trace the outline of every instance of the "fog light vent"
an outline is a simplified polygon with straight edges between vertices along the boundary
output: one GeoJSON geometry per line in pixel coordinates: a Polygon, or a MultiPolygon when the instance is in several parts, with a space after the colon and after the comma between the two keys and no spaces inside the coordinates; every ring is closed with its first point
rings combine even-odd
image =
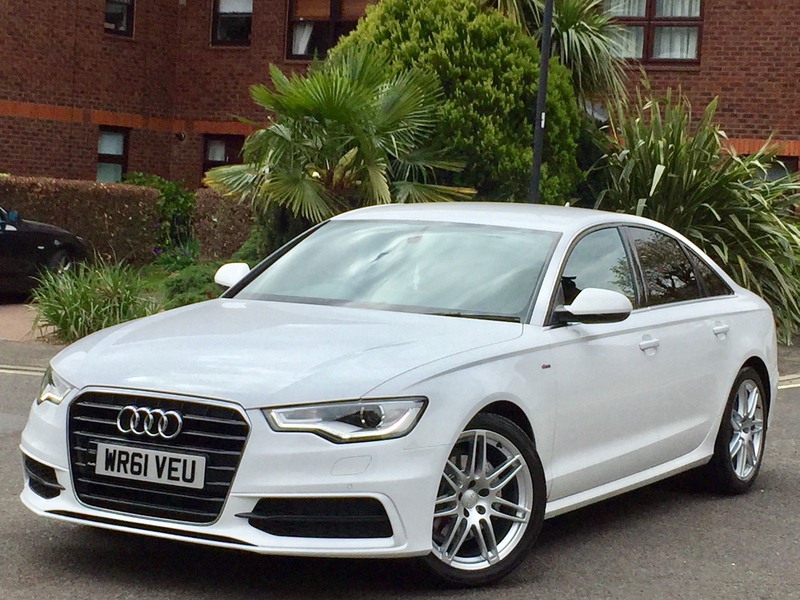
{"type": "Polygon", "coordinates": [[[64,488],[58,483],[55,470],[24,455],[24,469],[29,481],[29,486],[34,493],[46,499],[51,499],[57,497],[64,488]]]}
{"type": "Polygon", "coordinates": [[[378,499],[370,498],[345,497],[347,498],[267,498],[259,500],[252,512],[236,515],[247,519],[250,525],[262,531],[278,536],[313,538],[387,538],[393,535],[391,524],[382,503],[378,499]]]}

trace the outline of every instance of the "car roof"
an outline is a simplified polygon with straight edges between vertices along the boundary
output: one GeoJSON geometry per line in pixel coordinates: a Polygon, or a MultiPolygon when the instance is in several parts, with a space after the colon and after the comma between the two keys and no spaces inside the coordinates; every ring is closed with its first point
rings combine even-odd
{"type": "Polygon", "coordinates": [[[432,203],[396,204],[379,205],[354,210],[337,216],[332,220],[376,220],[433,221],[491,225],[559,232],[568,234],[576,233],[593,226],[609,223],[626,223],[644,225],[670,231],[664,226],[645,218],[605,211],[564,206],[498,202],[436,202],[432,203]]]}

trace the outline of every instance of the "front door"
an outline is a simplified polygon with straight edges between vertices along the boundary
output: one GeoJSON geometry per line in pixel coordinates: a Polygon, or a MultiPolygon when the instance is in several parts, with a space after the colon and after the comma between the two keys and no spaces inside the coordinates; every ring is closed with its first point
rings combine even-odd
{"type": "Polygon", "coordinates": [[[632,301],[635,309],[628,318],[619,323],[577,324],[552,328],[549,332],[552,352],[552,365],[556,372],[558,391],[557,420],[553,451],[551,502],[622,478],[647,468],[648,457],[637,451],[651,443],[652,423],[659,418],[660,394],[655,384],[660,360],[657,337],[647,310],[635,310],[639,304],[633,277],[633,264],[618,228],[612,227],[586,233],[575,245],[569,255],[561,279],[563,299],[558,298],[554,304],[569,304],[580,291],[588,287],[614,290],[624,294],[632,301]]]}

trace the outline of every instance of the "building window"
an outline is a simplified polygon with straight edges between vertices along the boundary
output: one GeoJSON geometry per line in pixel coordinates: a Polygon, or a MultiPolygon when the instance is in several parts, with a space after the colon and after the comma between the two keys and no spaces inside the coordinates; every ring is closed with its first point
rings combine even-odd
{"type": "Polygon", "coordinates": [[[241,162],[241,153],[244,140],[244,136],[234,135],[206,135],[204,138],[204,153],[203,172],[205,173],[212,168],[232,164],[237,164],[241,162]]]}
{"type": "Polygon", "coordinates": [[[106,0],[105,7],[105,32],[113,34],[127,36],[133,36],[134,14],[134,0],[106,0]]]}
{"type": "Polygon", "coordinates": [[[253,0],[214,0],[214,10],[212,28],[212,45],[250,45],[253,0]]]}
{"type": "Polygon", "coordinates": [[[364,14],[366,6],[373,0],[292,0],[290,4],[287,58],[310,59],[316,57],[323,58],[329,49],[335,45],[338,39],[354,29],[359,18],[364,14]]]}
{"type": "Polygon", "coordinates": [[[765,180],[773,181],[787,176],[798,171],[798,157],[788,156],[777,156],[776,161],[767,167],[767,171],[765,174],[765,180]]]}
{"type": "Polygon", "coordinates": [[[129,130],[125,129],[106,127],[101,127],[98,140],[98,150],[97,181],[109,183],[119,182],[127,169],[128,137],[129,130]]]}
{"type": "Polygon", "coordinates": [[[620,42],[620,53],[623,57],[652,63],[674,61],[699,61],[700,42],[702,25],[701,0],[604,0],[604,9],[623,26],[623,33],[620,42]]]}

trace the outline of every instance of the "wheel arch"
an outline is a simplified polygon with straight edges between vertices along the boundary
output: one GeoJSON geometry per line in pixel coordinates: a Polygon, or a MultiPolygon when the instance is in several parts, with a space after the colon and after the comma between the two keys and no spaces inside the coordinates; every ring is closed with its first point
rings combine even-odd
{"type": "Polygon", "coordinates": [[[533,427],[525,411],[519,406],[513,402],[506,400],[497,400],[481,409],[477,414],[495,414],[507,418],[520,428],[536,446],[536,441],[533,431],[533,427]]]}
{"type": "Polygon", "coordinates": [[[741,368],[751,367],[757,372],[764,385],[766,398],[767,410],[768,412],[772,400],[771,396],[772,392],[772,387],[769,374],[769,370],[763,360],[757,356],[752,356],[743,364],[741,368]]]}

